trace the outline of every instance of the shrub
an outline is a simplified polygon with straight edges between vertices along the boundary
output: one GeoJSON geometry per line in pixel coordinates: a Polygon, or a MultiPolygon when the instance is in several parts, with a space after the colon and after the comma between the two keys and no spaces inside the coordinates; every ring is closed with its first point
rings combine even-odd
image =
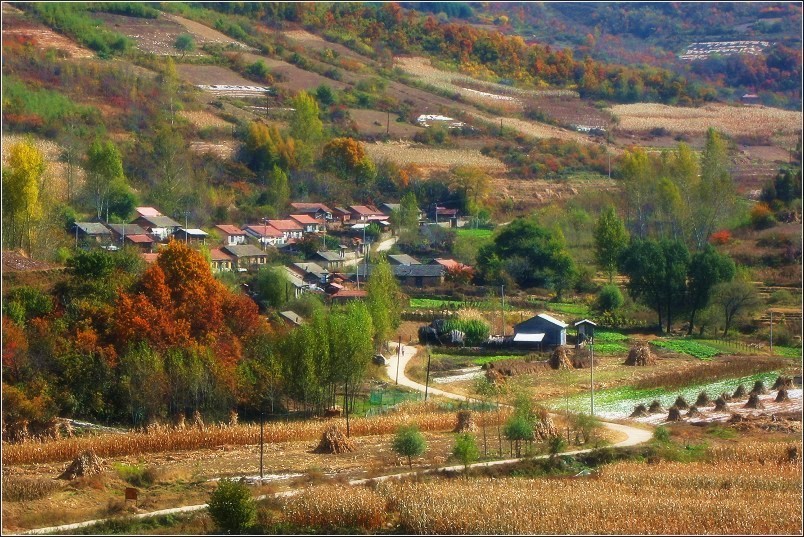
{"type": "Polygon", "coordinates": [[[670,434],[668,429],[663,426],[658,426],[654,431],[653,438],[659,442],[665,443],[669,442],[670,438],[670,434]]]}
{"type": "Polygon", "coordinates": [[[503,433],[508,440],[514,442],[516,449],[516,456],[521,458],[521,440],[532,440],[534,436],[533,428],[527,419],[521,415],[513,415],[504,426],[503,433]]]}
{"type": "Polygon", "coordinates": [[[210,515],[219,530],[227,534],[241,534],[254,523],[256,516],[256,505],[248,488],[244,483],[221,478],[216,489],[212,492],[208,506],[210,515]]]}
{"type": "Polygon", "coordinates": [[[112,464],[121,479],[136,487],[147,487],[153,484],[158,479],[158,471],[154,466],[145,467],[142,465],[131,465],[123,463],[112,464]]]}
{"type": "Polygon", "coordinates": [[[608,284],[603,286],[597,296],[596,305],[597,309],[601,311],[614,311],[620,308],[624,303],[624,298],[621,292],[617,286],[613,284],[608,284]]]}
{"type": "Polygon", "coordinates": [[[469,346],[478,346],[487,341],[490,331],[489,325],[483,321],[478,319],[448,319],[445,323],[445,328],[447,331],[458,330],[465,334],[465,344],[469,346]]]}
{"type": "Polygon", "coordinates": [[[721,230],[712,234],[709,239],[709,242],[715,245],[725,245],[730,243],[732,239],[731,231],[727,230],[721,230]]]}
{"type": "Polygon", "coordinates": [[[763,203],[758,203],[750,210],[750,221],[753,228],[758,230],[770,228],[775,225],[776,220],[773,212],[767,204],[763,203]]]}
{"type": "Polygon", "coordinates": [[[452,455],[463,464],[467,471],[470,464],[478,459],[479,453],[475,437],[469,433],[462,433],[457,436],[455,444],[453,448],[452,455]]]}
{"type": "Polygon", "coordinates": [[[426,449],[426,443],[424,438],[416,426],[403,426],[397,432],[392,443],[392,448],[394,452],[401,456],[407,457],[410,469],[412,469],[412,457],[417,457],[423,454],[426,449]]]}

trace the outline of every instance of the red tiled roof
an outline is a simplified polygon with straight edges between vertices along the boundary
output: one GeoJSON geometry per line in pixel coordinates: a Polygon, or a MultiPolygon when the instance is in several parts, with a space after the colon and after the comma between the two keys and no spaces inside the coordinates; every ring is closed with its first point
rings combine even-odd
{"type": "Polygon", "coordinates": [[[271,225],[250,225],[245,228],[253,231],[258,234],[265,237],[282,237],[283,233],[275,227],[271,225]]]}
{"type": "Polygon", "coordinates": [[[213,248],[209,250],[210,256],[211,261],[232,261],[234,257],[224,252],[218,248],[213,248]]]}
{"type": "Polygon", "coordinates": [[[246,233],[237,226],[231,225],[221,224],[223,225],[216,225],[215,227],[220,230],[224,233],[228,235],[243,235],[246,233]]]}
{"type": "Polygon", "coordinates": [[[432,261],[450,270],[468,268],[470,267],[461,263],[453,259],[447,259],[437,258],[432,261]]]}
{"type": "Polygon", "coordinates": [[[350,206],[349,209],[353,212],[362,215],[368,216],[375,215],[379,215],[384,214],[379,211],[368,206],[359,205],[357,206],[350,206]]]}
{"type": "Polygon", "coordinates": [[[156,262],[158,257],[158,253],[141,253],[140,255],[146,263],[147,263],[151,264],[156,262]]]}
{"type": "Polygon", "coordinates": [[[289,217],[299,223],[304,225],[315,224],[319,224],[320,222],[314,218],[308,215],[304,214],[290,214],[289,217]]]}
{"type": "Polygon", "coordinates": [[[136,235],[126,235],[125,240],[135,243],[140,244],[154,243],[152,238],[146,235],[134,234],[136,235]]]}
{"type": "Polygon", "coordinates": [[[151,217],[158,216],[162,216],[161,212],[153,207],[141,206],[143,207],[135,207],[135,211],[141,216],[151,217]]]}
{"type": "Polygon", "coordinates": [[[311,209],[320,209],[326,212],[332,212],[331,209],[322,203],[295,202],[290,204],[294,208],[298,210],[311,209]]]}
{"type": "Polygon", "coordinates": [[[284,219],[280,220],[268,220],[269,224],[279,230],[284,231],[302,231],[303,229],[299,224],[293,220],[289,219],[284,219]]]}
{"type": "Polygon", "coordinates": [[[331,296],[331,298],[362,298],[367,296],[367,291],[360,289],[362,290],[341,290],[331,296]]]}

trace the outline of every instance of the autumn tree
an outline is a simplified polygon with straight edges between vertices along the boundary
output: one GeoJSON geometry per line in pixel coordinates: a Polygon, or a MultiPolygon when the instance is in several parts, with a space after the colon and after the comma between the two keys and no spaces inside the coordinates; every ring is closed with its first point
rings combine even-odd
{"type": "Polygon", "coordinates": [[[621,173],[624,185],[623,191],[626,214],[634,235],[638,238],[646,238],[648,233],[649,221],[652,211],[652,205],[655,198],[654,190],[653,166],[644,148],[635,148],[624,153],[621,164],[621,173]]]}
{"type": "Polygon", "coordinates": [[[465,209],[468,214],[476,214],[485,198],[488,194],[491,186],[489,175],[483,170],[476,166],[465,165],[453,168],[451,172],[453,177],[453,183],[457,191],[461,193],[465,200],[465,209]]]}
{"type": "Polygon", "coordinates": [[[398,283],[387,260],[382,260],[373,267],[366,286],[368,295],[366,301],[371,316],[374,329],[374,340],[375,348],[379,348],[385,344],[400,324],[403,305],[403,297],[398,283]]]}
{"type": "Polygon", "coordinates": [[[290,119],[289,130],[292,137],[302,143],[298,151],[301,164],[309,164],[312,160],[315,149],[322,139],[323,135],[323,124],[319,116],[319,106],[315,99],[306,92],[301,90],[291,101],[290,106],[295,109],[290,119]]]}
{"type": "Polygon", "coordinates": [[[34,227],[41,218],[43,213],[42,201],[40,192],[42,178],[45,170],[44,157],[30,139],[9,146],[8,166],[2,169],[2,206],[3,210],[2,225],[4,247],[12,249],[23,248],[30,253],[32,246],[32,235],[34,227]]]}
{"type": "Polygon", "coordinates": [[[324,169],[330,170],[344,178],[355,173],[362,161],[367,158],[363,145],[358,141],[352,138],[344,137],[339,137],[331,140],[324,145],[321,162],[324,169]]]}
{"type": "Polygon", "coordinates": [[[594,230],[594,237],[595,257],[598,267],[606,273],[611,283],[616,272],[618,258],[628,242],[628,235],[623,222],[616,214],[614,207],[608,206],[601,213],[594,230]]]}
{"type": "Polygon", "coordinates": [[[85,169],[86,173],[85,188],[88,195],[95,207],[99,219],[103,217],[104,209],[108,216],[109,208],[109,193],[115,185],[125,185],[126,181],[123,170],[121,155],[112,141],[95,140],[88,149],[85,169]]]}
{"type": "Polygon", "coordinates": [[[300,164],[299,157],[295,139],[283,136],[275,126],[270,127],[261,122],[255,121],[248,124],[243,151],[243,160],[248,167],[258,174],[263,174],[272,170],[275,164],[284,170],[295,169],[300,164]]]}

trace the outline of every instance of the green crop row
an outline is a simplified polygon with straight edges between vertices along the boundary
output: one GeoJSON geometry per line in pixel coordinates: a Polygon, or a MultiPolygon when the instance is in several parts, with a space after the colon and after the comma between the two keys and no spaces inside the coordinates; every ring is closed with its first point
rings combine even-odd
{"type": "Polygon", "coordinates": [[[662,348],[689,355],[703,360],[707,360],[721,353],[721,351],[711,346],[688,340],[655,340],[650,343],[656,346],[662,348]]]}

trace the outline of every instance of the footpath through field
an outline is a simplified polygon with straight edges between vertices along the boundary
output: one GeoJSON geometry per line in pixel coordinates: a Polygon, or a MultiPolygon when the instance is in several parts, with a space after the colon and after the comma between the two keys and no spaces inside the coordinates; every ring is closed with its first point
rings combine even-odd
{"type": "MultiPolygon", "coordinates": [[[[390,356],[386,367],[390,380],[396,381],[398,371],[398,381],[401,385],[424,392],[426,387],[410,379],[405,375],[405,368],[417,351],[416,346],[402,345],[402,358],[398,362],[396,354],[390,356]]],[[[606,428],[625,434],[627,439],[612,445],[612,447],[623,447],[636,445],[652,439],[652,431],[609,422],[601,422],[606,428]]],[[[424,470],[411,471],[370,478],[349,480],[348,485],[361,485],[419,474],[460,471],[464,470],[464,465],[453,465],[424,470]]],[[[111,519],[98,519],[83,522],[30,530],[20,534],[43,534],[70,531],[104,522],[111,519]]],[[[208,504],[202,504],[166,509],[133,515],[129,518],[138,519],[171,514],[188,513],[205,509],[208,504]]],[[[430,394],[463,401],[478,402],[478,400],[435,388],[429,387],[427,391],[430,394]]],[[[513,458],[470,464],[469,468],[494,466],[515,463],[525,458],[513,458]]],[[[302,492],[304,488],[295,489],[256,497],[257,501],[273,498],[294,496],[302,492]]],[[[592,449],[582,449],[562,453],[562,455],[572,455],[592,451],[592,449]]],[[[391,342],[390,346],[396,351],[397,343],[391,342]]],[[[531,458],[545,458],[550,455],[542,455],[531,458]]]]}

